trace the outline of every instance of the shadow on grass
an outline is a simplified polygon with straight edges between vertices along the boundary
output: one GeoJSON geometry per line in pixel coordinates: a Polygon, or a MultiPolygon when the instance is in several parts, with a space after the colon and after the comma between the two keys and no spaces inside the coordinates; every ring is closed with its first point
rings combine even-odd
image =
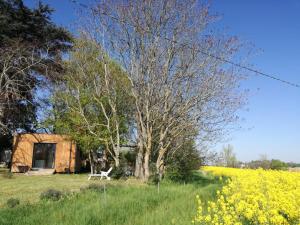
{"type": "Polygon", "coordinates": [[[0,167],[0,174],[6,173],[10,170],[8,168],[4,167],[0,167]]]}
{"type": "Polygon", "coordinates": [[[210,174],[205,174],[200,171],[193,171],[191,175],[188,180],[188,183],[193,184],[197,186],[203,187],[212,184],[219,184],[221,183],[219,179],[219,177],[214,176],[210,174]]]}
{"type": "Polygon", "coordinates": [[[197,171],[193,171],[191,172],[187,175],[179,177],[174,176],[170,175],[166,177],[165,182],[169,182],[177,184],[188,184],[193,185],[200,188],[210,185],[215,185],[220,186],[223,184],[224,180],[221,181],[220,178],[209,173],[207,173],[199,170],[197,171]]]}

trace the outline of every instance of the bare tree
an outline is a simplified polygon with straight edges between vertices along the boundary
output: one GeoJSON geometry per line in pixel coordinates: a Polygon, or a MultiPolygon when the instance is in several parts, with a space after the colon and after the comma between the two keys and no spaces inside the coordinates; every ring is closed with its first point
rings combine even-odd
{"type": "Polygon", "coordinates": [[[233,146],[229,144],[228,145],[223,147],[222,152],[220,154],[220,162],[221,166],[232,167],[237,167],[238,163],[237,158],[236,160],[236,155],[233,150],[233,146]]]}
{"type": "Polygon", "coordinates": [[[243,96],[238,87],[241,76],[236,69],[224,64],[220,59],[228,60],[234,57],[240,46],[238,39],[210,31],[210,25],[217,18],[209,13],[209,6],[198,1],[156,0],[132,1],[107,1],[97,4],[91,11],[91,20],[84,25],[87,31],[94,40],[100,43],[105,33],[106,41],[104,46],[109,55],[119,61],[125,70],[131,85],[131,90],[134,101],[138,148],[136,161],[135,176],[147,180],[150,174],[149,166],[151,155],[155,152],[157,156],[155,164],[158,173],[162,173],[164,158],[168,151],[174,151],[174,142],[180,150],[180,138],[191,131],[196,132],[199,140],[210,141],[223,133],[225,126],[236,120],[235,112],[239,109],[243,102],[243,96]]]}

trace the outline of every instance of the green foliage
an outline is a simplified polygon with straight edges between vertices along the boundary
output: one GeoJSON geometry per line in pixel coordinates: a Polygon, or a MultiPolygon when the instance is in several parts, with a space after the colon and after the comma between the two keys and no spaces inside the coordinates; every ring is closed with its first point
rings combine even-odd
{"type": "Polygon", "coordinates": [[[300,167],[300,163],[291,162],[287,162],[289,163],[286,163],[288,167],[295,168],[296,167],[300,167]]]}
{"type": "Polygon", "coordinates": [[[275,159],[269,160],[265,157],[261,157],[263,158],[259,160],[254,160],[247,163],[247,167],[254,169],[261,168],[265,169],[280,170],[287,170],[288,166],[288,164],[282,161],[275,159]]]}
{"type": "Polygon", "coordinates": [[[22,0],[0,0],[0,12],[1,16],[0,23],[0,44],[3,45],[11,42],[17,38],[23,42],[34,43],[39,47],[45,48],[46,44],[50,44],[51,48],[51,52],[62,50],[68,49],[71,38],[70,33],[61,27],[56,26],[50,19],[53,11],[49,6],[42,3],[38,4],[37,8],[30,8],[25,5],[22,0]]]}
{"type": "Polygon", "coordinates": [[[188,182],[193,175],[193,170],[195,170],[199,169],[202,163],[202,159],[199,152],[196,147],[194,142],[193,141],[189,141],[184,144],[181,148],[183,149],[181,149],[172,154],[172,157],[167,161],[166,176],[168,178],[175,181],[181,181],[188,182]]]}
{"type": "Polygon", "coordinates": [[[42,200],[48,200],[57,201],[59,200],[64,196],[62,192],[54,189],[49,189],[41,193],[40,198],[42,200]]]}
{"type": "Polygon", "coordinates": [[[116,168],[113,169],[111,173],[111,177],[114,179],[119,179],[126,176],[125,174],[124,167],[121,165],[120,167],[116,168]]]}
{"type": "Polygon", "coordinates": [[[130,150],[126,152],[122,152],[120,155],[120,166],[118,167],[113,168],[113,169],[111,172],[111,177],[114,179],[128,178],[129,176],[133,175],[133,171],[135,162],[135,157],[136,153],[133,151],[130,150]]]}
{"type": "Polygon", "coordinates": [[[270,161],[268,160],[254,160],[250,161],[248,164],[247,162],[247,167],[251,168],[252,169],[262,168],[265,169],[270,169],[270,161]]]}
{"type": "Polygon", "coordinates": [[[126,162],[127,166],[132,167],[134,166],[136,157],[136,152],[131,150],[130,151],[122,153],[123,160],[126,162]]]}
{"type": "Polygon", "coordinates": [[[270,169],[275,170],[287,170],[287,166],[288,167],[286,163],[282,161],[276,159],[272,159],[270,163],[270,169]]]}
{"type": "Polygon", "coordinates": [[[7,205],[9,208],[13,208],[20,204],[20,200],[16,198],[11,198],[7,200],[7,205]]]}
{"type": "Polygon", "coordinates": [[[46,123],[48,126],[52,126],[56,133],[68,134],[77,142],[82,152],[86,153],[90,151],[96,151],[101,145],[104,149],[107,144],[111,148],[110,138],[116,138],[117,133],[115,127],[118,125],[121,140],[121,144],[125,139],[125,135],[128,130],[128,116],[130,113],[130,101],[126,88],[130,85],[120,66],[104,55],[110,75],[109,83],[112,93],[107,91],[104,78],[104,62],[98,59],[104,54],[100,46],[93,42],[83,38],[76,40],[73,49],[70,53],[70,60],[65,64],[66,72],[63,77],[63,82],[58,84],[58,88],[52,99],[54,106],[52,113],[46,123]],[[110,99],[114,99],[116,114],[112,112],[110,99]]]}
{"type": "MultiPolygon", "coordinates": [[[[149,178],[148,183],[149,184],[153,184],[157,185],[160,181],[159,174],[155,173],[152,173],[149,178]]],[[[171,177],[172,182],[173,181],[177,179],[173,179],[171,177]]]]}

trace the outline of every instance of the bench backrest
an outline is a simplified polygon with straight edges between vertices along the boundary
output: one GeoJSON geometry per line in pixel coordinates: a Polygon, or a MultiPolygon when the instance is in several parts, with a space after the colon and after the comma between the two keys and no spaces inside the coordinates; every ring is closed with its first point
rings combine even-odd
{"type": "Polygon", "coordinates": [[[113,168],[111,166],[107,172],[108,173],[110,173],[113,168]]]}

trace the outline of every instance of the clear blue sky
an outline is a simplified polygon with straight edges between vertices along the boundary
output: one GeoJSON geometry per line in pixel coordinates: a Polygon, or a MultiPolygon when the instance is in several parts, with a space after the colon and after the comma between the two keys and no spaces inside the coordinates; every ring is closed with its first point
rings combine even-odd
{"type": "MultiPolygon", "coordinates": [[[[221,19],[218,26],[226,28],[229,33],[239,36],[243,40],[253,43],[257,49],[264,50],[250,59],[254,68],[269,74],[272,74],[283,79],[300,84],[300,1],[296,0],[283,1],[279,0],[214,0],[212,3],[212,10],[222,15],[221,19]]],[[[214,149],[219,150],[226,144],[232,144],[239,160],[247,161],[258,158],[260,154],[265,154],[270,158],[275,158],[287,161],[300,162],[300,88],[295,88],[279,82],[252,74],[244,85],[250,89],[249,103],[247,109],[240,112],[240,116],[245,121],[241,123],[242,129],[232,133],[229,141],[217,145],[214,149]]],[[[76,20],[76,15],[73,4],[68,0],[46,0],[42,1],[49,4],[56,10],[53,15],[53,20],[57,23],[69,28],[76,20]]],[[[26,5],[33,6],[36,4],[37,0],[25,0],[26,5]]],[[[80,2],[87,2],[82,0],[80,2]]]]}

